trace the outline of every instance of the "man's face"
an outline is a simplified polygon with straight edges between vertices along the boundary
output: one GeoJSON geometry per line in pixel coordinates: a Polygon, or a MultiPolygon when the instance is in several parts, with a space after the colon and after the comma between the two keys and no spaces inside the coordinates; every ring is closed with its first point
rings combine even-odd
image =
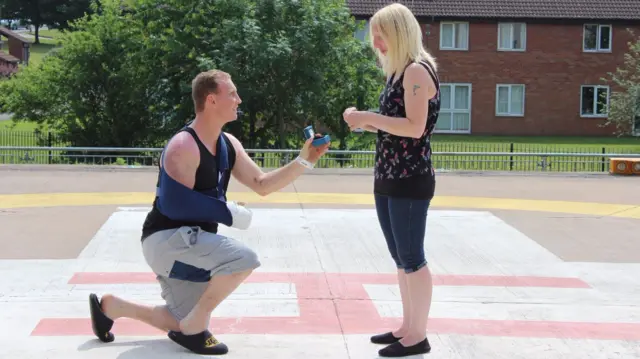
{"type": "Polygon", "coordinates": [[[231,79],[224,79],[219,82],[218,87],[218,92],[214,94],[209,94],[207,103],[208,102],[212,111],[218,116],[222,118],[226,121],[233,121],[237,119],[237,112],[239,104],[242,102],[237,92],[237,90],[231,79]]]}

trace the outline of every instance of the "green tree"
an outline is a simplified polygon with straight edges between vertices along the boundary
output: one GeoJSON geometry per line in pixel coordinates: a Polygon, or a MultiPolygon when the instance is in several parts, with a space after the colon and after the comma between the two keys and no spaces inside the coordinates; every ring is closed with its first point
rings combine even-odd
{"type": "Polygon", "coordinates": [[[628,43],[628,51],[624,56],[624,63],[613,72],[608,73],[608,76],[602,80],[611,84],[616,88],[610,95],[608,117],[603,126],[614,125],[617,136],[628,135],[635,131],[640,131],[640,37],[636,37],[632,31],[628,32],[635,40],[628,43]]]}
{"type": "Polygon", "coordinates": [[[39,66],[31,66],[0,86],[4,112],[14,113],[16,118],[44,123],[63,132],[66,140],[77,146],[156,146],[192,118],[191,79],[201,71],[218,68],[231,73],[242,98],[245,116],[227,127],[249,147],[288,147],[302,144],[302,127],[313,123],[320,132],[330,131],[345,147],[349,133],[340,116],[346,107],[358,104],[359,108],[375,106],[380,82],[374,56],[368,47],[354,37],[356,25],[342,0],[218,0],[208,1],[164,0],[101,0],[101,6],[93,5],[92,15],[73,23],[72,30],[63,37],[63,47],[44,59],[39,66]]]}
{"type": "Polygon", "coordinates": [[[158,136],[165,137],[193,118],[193,104],[191,96],[191,80],[200,72],[214,68],[229,69],[219,64],[226,57],[238,56],[234,53],[228,53],[227,49],[232,46],[227,42],[240,41],[236,26],[244,22],[250,9],[250,2],[242,0],[225,0],[188,2],[183,0],[169,0],[160,2],[156,0],[132,0],[128,11],[141,31],[145,40],[143,45],[137,50],[133,66],[145,70],[146,77],[143,81],[148,90],[147,102],[149,114],[154,120],[147,126],[156,127],[158,136]]]}
{"type": "Polygon", "coordinates": [[[29,66],[22,69],[10,80],[0,83],[0,93],[4,94],[2,111],[13,113],[15,119],[45,123],[58,130],[63,140],[74,146],[144,146],[153,143],[154,121],[147,110],[147,90],[145,80],[149,76],[146,68],[137,66],[137,53],[143,44],[143,38],[139,28],[121,9],[116,1],[105,1],[100,16],[79,19],[72,27],[76,30],[63,35],[64,47],[48,55],[39,66],[29,66]]]}
{"type": "Polygon", "coordinates": [[[84,16],[90,10],[90,0],[4,0],[0,8],[4,18],[16,18],[22,20],[35,27],[35,44],[39,44],[39,29],[44,25],[60,29],[67,29],[70,22],[84,16]]]}
{"type": "Polygon", "coordinates": [[[354,105],[358,95],[366,99],[372,98],[367,93],[371,87],[371,77],[375,75],[375,57],[363,50],[364,44],[354,38],[355,24],[342,0],[303,0],[299,1],[263,0],[259,1],[227,0],[200,3],[196,6],[177,0],[172,0],[159,7],[154,0],[143,0],[136,11],[139,18],[143,21],[146,35],[150,40],[145,58],[158,64],[155,74],[162,85],[151,87],[164,89],[162,107],[166,117],[175,125],[184,122],[192,110],[188,82],[199,71],[215,67],[225,70],[231,74],[243,100],[244,118],[230,125],[228,129],[251,147],[287,147],[300,145],[302,128],[312,122],[334,130],[342,122],[340,116],[346,105],[354,105]]]}
{"type": "Polygon", "coordinates": [[[332,56],[326,59],[324,66],[326,73],[321,84],[321,88],[318,94],[319,100],[316,104],[315,114],[319,121],[317,129],[331,132],[338,143],[339,149],[344,150],[348,148],[358,148],[369,144],[371,140],[369,135],[353,135],[342,118],[342,114],[347,107],[355,106],[359,110],[366,110],[378,107],[378,98],[384,84],[384,75],[376,64],[374,54],[369,44],[358,40],[354,41],[348,37],[343,37],[344,41],[335,45],[332,52],[332,56]],[[332,119],[327,121],[321,119],[332,119]]]}

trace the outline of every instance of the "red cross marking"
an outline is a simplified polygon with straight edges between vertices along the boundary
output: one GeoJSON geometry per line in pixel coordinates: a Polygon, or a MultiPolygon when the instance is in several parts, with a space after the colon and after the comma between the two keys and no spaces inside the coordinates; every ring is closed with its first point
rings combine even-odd
{"type": "MultiPolygon", "coordinates": [[[[393,329],[400,324],[400,318],[382,318],[363,286],[367,284],[397,284],[396,274],[292,273],[255,272],[247,279],[246,283],[293,283],[296,289],[300,315],[296,317],[212,317],[210,330],[216,334],[369,334],[393,329]]],[[[436,333],[493,336],[599,339],[640,340],[640,323],[605,323],[477,319],[429,318],[429,332],[436,333]]],[[[434,275],[434,285],[463,286],[536,287],[591,289],[588,284],[577,278],[511,276],[484,276],[434,275]]],[[[85,318],[42,318],[32,332],[32,336],[60,336],[93,335],[87,309],[85,318]]],[[[102,284],[156,283],[155,275],[151,273],[125,273],[119,272],[99,273],[83,272],[74,274],[68,283],[73,285],[102,284]]],[[[128,319],[116,320],[113,331],[116,336],[165,335],[161,331],[143,323],[128,319]]]]}

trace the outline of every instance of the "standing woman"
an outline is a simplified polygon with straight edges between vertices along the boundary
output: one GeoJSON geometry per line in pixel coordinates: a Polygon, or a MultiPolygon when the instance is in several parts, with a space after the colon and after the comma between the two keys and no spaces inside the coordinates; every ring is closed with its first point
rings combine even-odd
{"type": "Polygon", "coordinates": [[[438,117],[440,106],[439,82],[435,60],[423,47],[421,27],[411,11],[401,4],[391,4],[378,11],[370,20],[372,42],[387,78],[386,85],[379,98],[380,109],[379,113],[359,111],[352,107],[345,110],[343,117],[351,129],[360,128],[377,133],[374,178],[374,195],[378,219],[391,256],[396,263],[403,308],[403,323],[397,330],[375,335],[370,339],[374,344],[390,344],[378,352],[382,357],[396,357],[427,353],[431,350],[426,334],[432,295],[432,277],[425,258],[424,243],[428,208],[435,192],[435,175],[432,165],[430,140],[438,117]]]}

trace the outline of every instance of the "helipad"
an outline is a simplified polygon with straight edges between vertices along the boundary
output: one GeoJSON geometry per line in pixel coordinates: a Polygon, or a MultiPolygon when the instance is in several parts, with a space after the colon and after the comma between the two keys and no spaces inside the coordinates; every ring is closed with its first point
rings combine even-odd
{"type": "MultiPolygon", "coordinates": [[[[566,262],[490,212],[434,209],[430,214],[425,244],[435,284],[428,331],[433,351],[427,358],[639,358],[640,350],[640,264],[566,262]]],[[[309,209],[255,208],[253,227],[245,232],[222,227],[222,232],[241,240],[258,252],[263,266],[212,314],[211,331],[230,347],[229,358],[376,358],[379,347],[367,341],[371,334],[391,329],[399,323],[401,308],[393,267],[373,209],[309,209]]],[[[129,320],[119,320],[114,327],[115,343],[102,344],[91,333],[87,301],[88,293],[110,293],[145,303],[161,303],[160,290],[143,259],[140,248],[140,229],[148,208],[120,207],[111,215],[76,260],[0,260],[0,339],[0,358],[121,358],[195,358],[154,328],[129,320]]]]}

